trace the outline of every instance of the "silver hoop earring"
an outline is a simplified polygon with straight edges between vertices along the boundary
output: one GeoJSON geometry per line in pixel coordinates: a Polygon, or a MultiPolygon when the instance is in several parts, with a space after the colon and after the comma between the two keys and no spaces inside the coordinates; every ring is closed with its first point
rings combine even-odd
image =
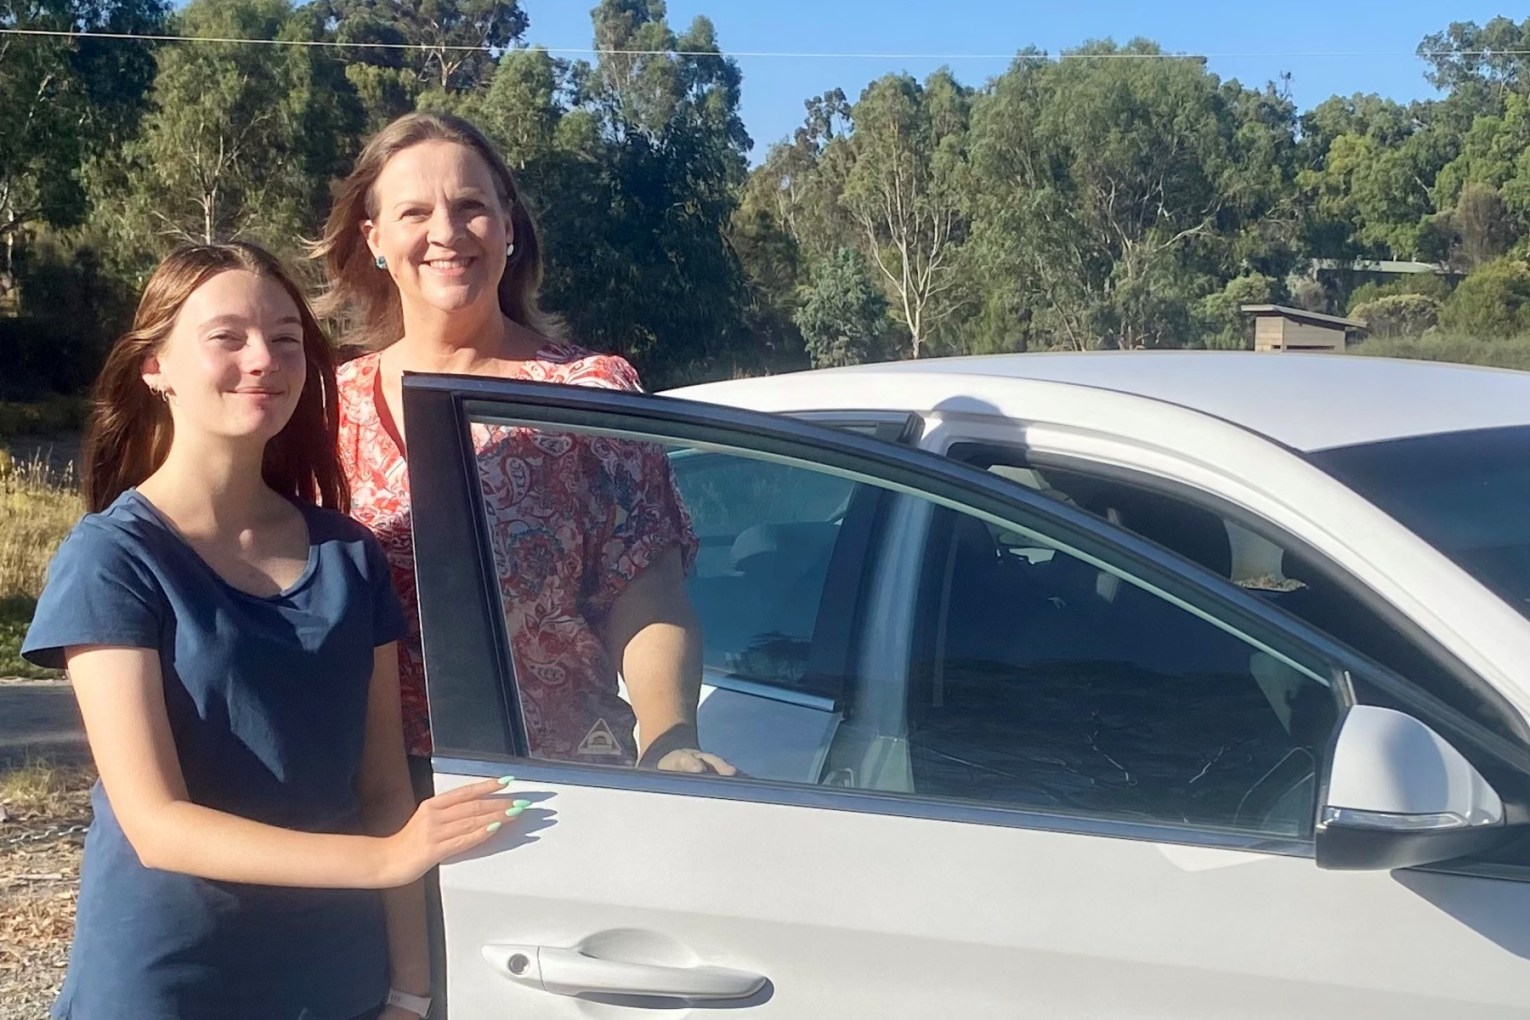
{"type": "Polygon", "coordinates": [[[387,269],[387,263],[385,257],[382,255],[377,255],[374,260],[374,264],[377,269],[382,270],[387,269]]]}
{"type": "Polygon", "coordinates": [[[506,257],[508,258],[514,255],[516,248],[515,243],[512,241],[506,245],[506,257]]]}

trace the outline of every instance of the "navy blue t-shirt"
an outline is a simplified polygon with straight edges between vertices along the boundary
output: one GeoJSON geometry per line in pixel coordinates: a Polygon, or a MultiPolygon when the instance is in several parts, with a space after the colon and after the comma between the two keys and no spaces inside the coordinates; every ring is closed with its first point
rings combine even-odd
{"type": "MultiPolygon", "coordinates": [[[[381,548],[366,528],[338,512],[302,505],[310,536],[309,563],[298,581],[276,597],[257,597],[225,583],[144,497],[130,489],[103,512],[82,518],[54,558],[22,652],[37,665],[60,668],[70,645],[110,645],[158,650],[165,700],[180,766],[193,802],[265,823],[314,833],[361,832],[358,786],[374,648],[401,637],[405,622],[381,548]]],[[[388,989],[386,934],[380,895],[374,891],[301,889],[220,882],[144,867],[128,842],[98,781],[92,792],[94,821],[86,838],[75,934],[66,981],[53,1013],[61,1020],[148,1020],[214,1017],[225,1020],[344,1020],[379,1004],[388,989]]]]}

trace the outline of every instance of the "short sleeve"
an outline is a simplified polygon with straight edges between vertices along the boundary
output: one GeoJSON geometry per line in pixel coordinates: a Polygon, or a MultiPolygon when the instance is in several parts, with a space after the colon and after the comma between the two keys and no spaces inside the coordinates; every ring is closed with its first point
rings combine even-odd
{"type": "Polygon", "coordinates": [[[72,646],[89,645],[158,649],[162,644],[167,604],[157,580],[131,546],[131,539],[111,526],[86,518],[69,534],[50,563],[46,583],[22,647],[24,657],[39,667],[65,669],[65,650],[72,646]]]}
{"type": "Polygon", "coordinates": [[[557,381],[566,384],[639,393],[644,392],[639,374],[629,361],[620,356],[599,354],[580,359],[562,367],[557,381]]]}
{"type": "Polygon", "coordinates": [[[672,546],[680,548],[684,572],[690,573],[697,547],[690,516],[680,497],[669,460],[662,445],[602,437],[591,440],[592,480],[587,531],[587,561],[596,573],[586,579],[589,602],[597,614],[606,611],[629,582],[672,546]]]}
{"type": "Polygon", "coordinates": [[[373,642],[375,648],[403,638],[408,630],[402,603],[392,582],[389,564],[380,542],[368,531],[364,537],[368,578],[372,588],[374,636],[373,642]]]}

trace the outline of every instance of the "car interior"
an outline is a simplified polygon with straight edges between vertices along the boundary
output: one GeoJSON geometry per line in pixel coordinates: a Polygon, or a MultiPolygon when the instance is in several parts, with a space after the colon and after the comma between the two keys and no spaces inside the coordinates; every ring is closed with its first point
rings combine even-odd
{"type": "MultiPolygon", "coordinates": [[[[1132,819],[1234,828],[1290,837],[1311,835],[1316,762],[1336,714],[1330,692],[1310,676],[1108,570],[964,514],[939,509],[924,550],[916,648],[906,706],[886,717],[874,710],[857,719],[853,703],[828,756],[822,781],[831,784],[1132,819]]],[[[853,485],[820,494],[812,507],[774,491],[718,499],[728,462],[715,456],[677,462],[677,478],[705,545],[689,590],[702,624],[707,671],[795,689],[810,688],[815,636],[853,485]],[[709,512],[705,508],[742,505],[746,513],[709,512]]],[[[1235,556],[1228,529],[1209,511],[1196,517],[1148,493],[1048,477],[1049,491],[1226,574],[1235,556]]],[[[796,479],[783,475],[775,489],[788,490],[796,479]]]]}
{"type": "MultiPolygon", "coordinates": [[[[1304,837],[1312,830],[1317,761],[1336,717],[1332,695],[1323,683],[1137,585],[1066,552],[1035,549],[1034,541],[1003,533],[975,519],[950,514],[927,571],[936,581],[927,598],[931,633],[910,702],[908,735],[913,787],[922,794],[970,797],[1099,815],[1225,827],[1304,837]]],[[[1221,518],[1129,487],[1095,483],[1068,486],[1049,473],[1044,480],[1063,498],[1229,576],[1234,544],[1221,518]]]]}
{"type": "Polygon", "coordinates": [[[809,677],[813,636],[840,530],[858,486],[850,481],[723,454],[696,455],[689,450],[672,458],[681,495],[694,517],[701,547],[687,588],[703,629],[703,663],[712,676],[728,676],[795,689],[816,690],[809,677]]]}

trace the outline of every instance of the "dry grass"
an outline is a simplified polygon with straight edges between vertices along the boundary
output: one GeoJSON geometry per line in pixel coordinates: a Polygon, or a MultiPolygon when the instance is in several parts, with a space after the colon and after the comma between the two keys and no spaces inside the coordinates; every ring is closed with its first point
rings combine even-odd
{"type": "Polygon", "coordinates": [[[9,465],[0,464],[0,597],[23,595],[35,598],[41,591],[48,562],[59,543],[83,512],[72,464],[61,471],[54,471],[39,457],[9,465]]]}
{"type": "Polygon", "coordinates": [[[83,510],[71,464],[57,471],[40,457],[18,462],[0,458],[0,676],[50,676],[54,674],[29,665],[19,656],[19,647],[46,576],[47,563],[83,510]]]}
{"type": "Polygon", "coordinates": [[[88,794],[93,775],[89,768],[34,762],[0,774],[0,909],[0,1020],[41,1020],[62,981],[73,930],[82,841],[78,834],[48,840],[16,842],[20,838],[90,821],[88,794]]]}
{"type": "Polygon", "coordinates": [[[45,759],[38,759],[0,773],[0,809],[9,822],[70,816],[84,809],[90,785],[94,778],[93,770],[83,766],[55,764],[45,759]]]}

